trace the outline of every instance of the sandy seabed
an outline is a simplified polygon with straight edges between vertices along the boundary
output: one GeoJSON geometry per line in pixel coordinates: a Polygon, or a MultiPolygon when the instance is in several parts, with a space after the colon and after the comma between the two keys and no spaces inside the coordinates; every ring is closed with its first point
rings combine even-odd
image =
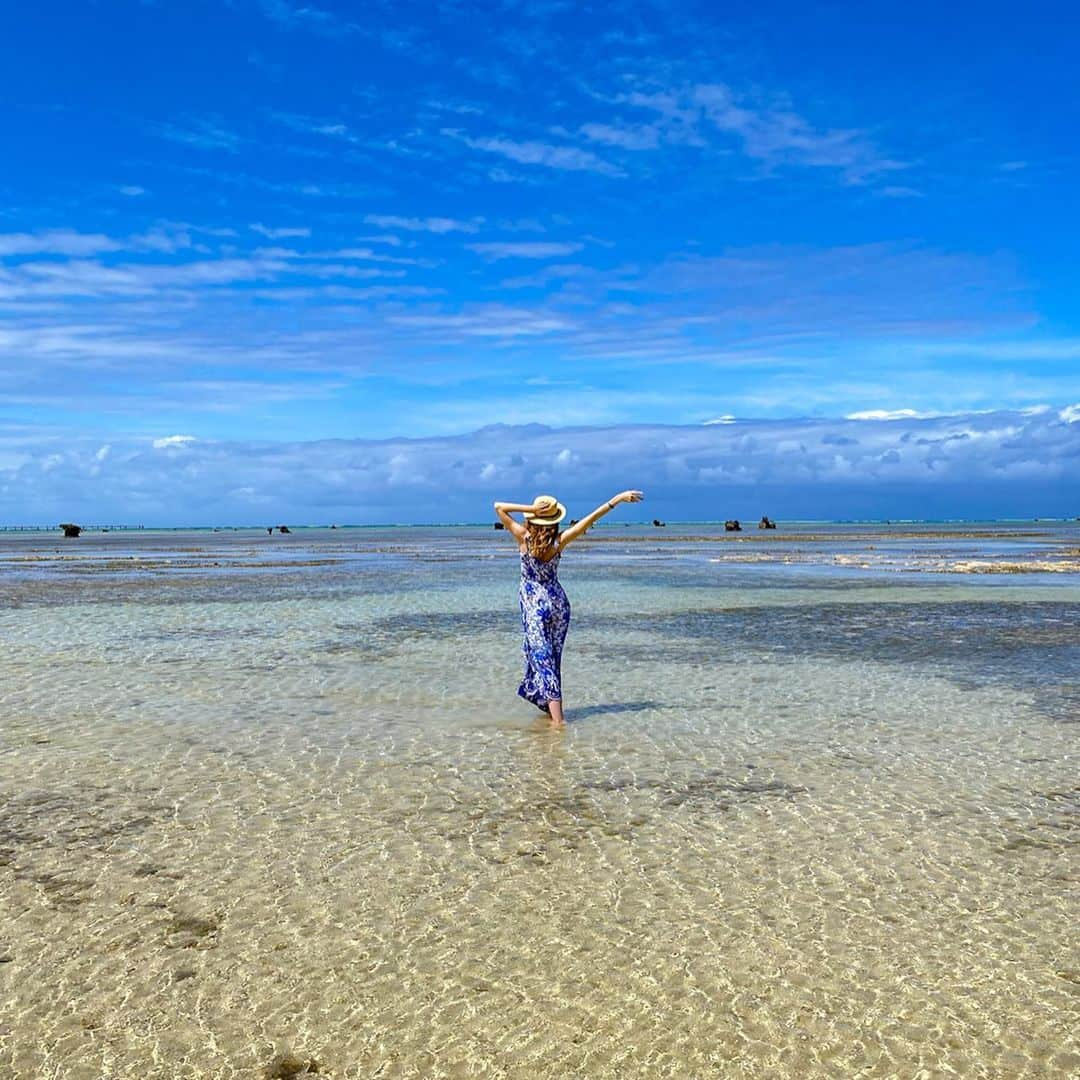
{"type": "Polygon", "coordinates": [[[13,610],[0,623],[0,1076],[29,1080],[230,1078],[287,1075],[305,1064],[327,1077],[1074,1077],[1080,1070],[1076,726],[1046,713],[1030,689],[966,681],[882,655],[768,652],[710,629],[693,635],[640,627],[644,610],[690,628],[737,603],[680,590],[607,592],[585,578],[570,591],[582,610],[567,658],[570,727],[555,733],[513,697],[517,659],[513,625],[490,624],[496,593],[482,590],[164,604],[109,602],[13,610]]]}

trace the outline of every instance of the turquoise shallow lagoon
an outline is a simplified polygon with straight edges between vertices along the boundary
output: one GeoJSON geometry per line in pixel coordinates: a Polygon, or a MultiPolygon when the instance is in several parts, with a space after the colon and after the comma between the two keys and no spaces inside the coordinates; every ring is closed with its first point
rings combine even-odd
{"type": "Polygon", "coordinates": [[[87,533],[77,541],[36,534],[0,534],[0,1074],[18,1077],[257,1077],[276,1054],[292,1052],[330,1077],[1074,1076],[1077,1072],[1080,664],[1080,525],[1020,522],[1009,525],[808,525],[732,535],[714,526],[602,527],[565,557],[561,574],[574,609],[565,663],[567,730],[554,731],[515,695],[520,665],[516,552],[506,536],[485,528],[87,533]]]}

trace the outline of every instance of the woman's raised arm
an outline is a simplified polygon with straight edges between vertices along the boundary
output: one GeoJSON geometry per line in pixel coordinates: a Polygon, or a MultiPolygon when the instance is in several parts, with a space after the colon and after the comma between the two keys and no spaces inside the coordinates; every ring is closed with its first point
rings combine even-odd
{"type": "Polygon", "coordinates": [[[520,504],[496,501],[493,505],[498,518],[519,543],[523,540],[526,533],[526,527],[509,515],[513,513],[519,513],[530,512],[534,510],[533,504],[520,504]]]}
{"type": "Polygon", "coordinates": [[[631,489],[623,492],[603,504],[586,516],[567,529],[560,535],[559,544],[562,549],[584,534],[588,528],[622,502],[639,502],[644,498],[641,491],[631,489]]]}

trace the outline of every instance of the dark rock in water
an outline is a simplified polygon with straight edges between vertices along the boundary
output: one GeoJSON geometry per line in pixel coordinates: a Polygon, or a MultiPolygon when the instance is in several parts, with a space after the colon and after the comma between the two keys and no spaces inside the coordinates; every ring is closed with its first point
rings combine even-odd
{"type": "Polygon", "coordinates": [[[206,917],[184,912],[175,914],[170,927],[170,932],[186,932],[191,933],[199,937],[203,937],[216,932],[219,928],[219,921],[213,916],[206,917]]]}
{"type": "Polygon", "coordinates": [[[63,530],[65,538],[77,538],[80,536],[82,529],[80,525],[69,523],[61,523],[59,527],[63,530]]]}
{"type": "Polygon", "coordinates": [[[267,527],[267,531],[268,535],[272,535],[273,531],[273,527],[267,527]]]}
{"type": "Polygon", "coordinates": [[[215,916],[203,916],[187,912],[177,912],[168,927],[165,944],[169,949],[213,948],[216,944],[219,922],[215,916]]]}
{"type": "Polygon", "coordinates": [[[776,525],[767,515],[763,515],[758,525],[758,529],[775,529],[776,525]]]}
{"type": "Polygon", "coordinates": [[[339,527],[335,524],[330,525],[330,529],[335,530],[339,527]]]}
{"type": "Polygon", "coordinates": [[[568,527],[577,524],[579,519],[570,519],[568,523],[568,527]]]}
{"type": "Polygon", "coordinates": [[[653,519],[652,523],[654,527],[665,527],[665,523],[659,519],[653,519]]]}
{"type": "Polygon", "coordinates": [[[288,526],[283,525],[279,525],[278,528],[279,533],[284,534],[289,534],[291,531],[288,526]]]}
{"type": "Polygon", "coordinates": [[[319,1063],[313,1059],[303,1059],[292,1053],[284,1053],[278,1055],[269,1063],[265,1067],[263,1071],[264,1080],[290,1080],[295,1077],[318,1074],[320,1070],[319,1063]]]}
{"type": "Polygon", "coordinates": [[[738,531],[742,531],[740,523],[738,519],[729,519],[724,522],[725,531],[731,532],[738,531]]]}
{"type": "Polygon", "coordinates": [[[497,522],[493,524],[495,530],[503,530],[506,528],[502,522],[497,522]]]}

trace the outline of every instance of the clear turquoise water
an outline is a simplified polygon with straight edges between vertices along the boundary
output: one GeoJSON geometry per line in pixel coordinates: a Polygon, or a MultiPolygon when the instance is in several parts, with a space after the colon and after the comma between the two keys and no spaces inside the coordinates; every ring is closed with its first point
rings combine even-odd
{"type": "Polygon", "coordinates": [[[562,578],[575,608],[565,665],[568,729],[555,733],[513,694],[520,674],[515,552],[505,535],[481,528],[87,535],[78,540],[0,535],[0,903],[0,1067],[19,1077],[253,1076],[278,1052],[291,1049],[335,1076],[763,1076],[1072,1076],[1080,1063],[1073,1033],[1078,989],[1076,718],[1080,717],[1080,575],[1063,569],[1080,543],[1075,524],[998,526],[820,526],[732,537],[713,527],[602,529],[565,557],[562,578]],[[1026,573],[970,572],[1005,563],[1026,573]]]}

